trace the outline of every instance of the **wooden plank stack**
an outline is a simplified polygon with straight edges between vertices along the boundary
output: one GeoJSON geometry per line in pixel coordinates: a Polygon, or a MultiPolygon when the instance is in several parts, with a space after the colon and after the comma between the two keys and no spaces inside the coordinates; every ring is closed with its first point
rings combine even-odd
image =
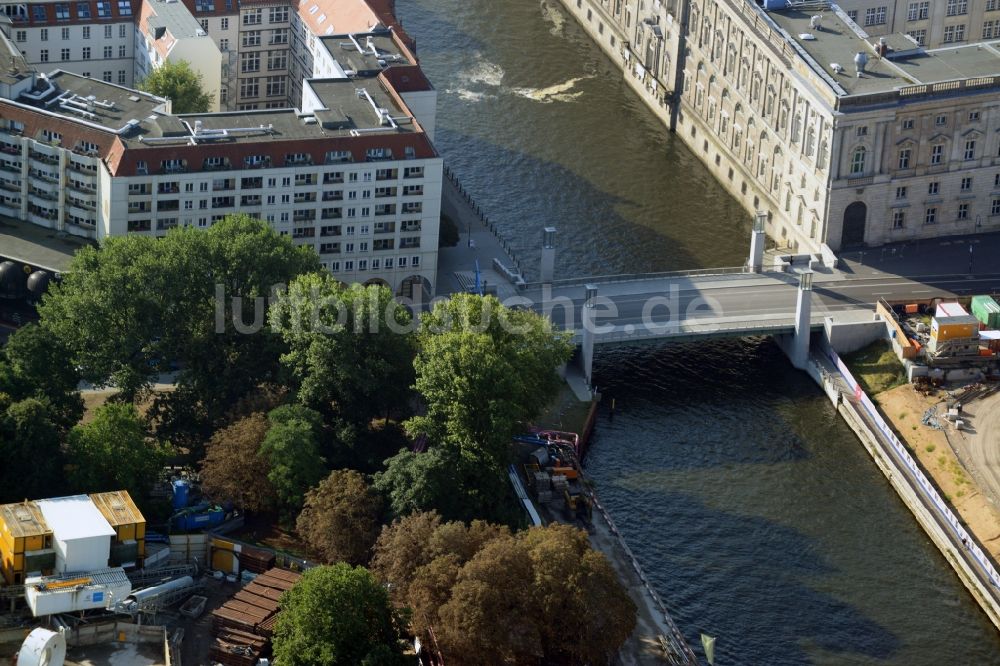
{"type": "Polygon", "coordinates": [[[270,640],[273,634],[279,612],[279,601],[283,593],[293,587],[301,577],[299,573],[273,568],[257,576],[253,581],[237,592],[221,607],[213,611],[213,626],[215,638],[209,657],[226,666],[254,666],[258,658],[270,655],[270,640]]]}
{"type": "Polygon", "coordinates": [[[241,570],[249,571],[258,574],[262,574],[274,567],[275,560],[275,554],[271,551],[254,548],[244,545],[238,555],[241,570]]]}

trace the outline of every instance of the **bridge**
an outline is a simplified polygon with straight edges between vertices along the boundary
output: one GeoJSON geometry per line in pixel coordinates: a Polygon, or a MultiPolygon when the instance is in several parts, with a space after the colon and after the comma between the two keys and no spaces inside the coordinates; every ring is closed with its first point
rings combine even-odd
{"type": "MultiPolygon", "coordinates": [[[[877,301],[926,301],[939,297],[1000,292],[1000,233],[892,245],[874,250],[860,250],[836,258],[828,249],[813,255],[786,255],[764,252],[763,220],[758,216],[752,233],[750,256],[744,266],[663,273],[582,277],[554,279],[555,229],[544,230],[539,281],[525,282],[519,269],[509,266],[494,253],[485,275],[505,304],[529,308],[548,316],[558,328],[572,331],[575,344],[580,345],[582,372],[590,385],[594,347],[598,345],[695,340],[764,335],[775,336],[798,368],[806,367],[811,332],[828,327],[871,329],[881,326],[874,313],[877,301]]],[[[468,289],[475,277],[469,271],[457,280],[468,289]]]]}

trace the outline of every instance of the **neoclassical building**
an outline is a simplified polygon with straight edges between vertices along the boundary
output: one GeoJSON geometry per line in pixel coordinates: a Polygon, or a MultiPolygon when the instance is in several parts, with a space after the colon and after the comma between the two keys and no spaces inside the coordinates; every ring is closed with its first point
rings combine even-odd
{"type": "Polygon", "coordinates": [[[783,247],[814,252],[824,244],[836,249],[1000,228],[1000,52],[995,43],[973,43],[926,50],[901,32],[874,37],[836,5],[811,1],[808,9],[770,0],[767,9],[745,0],[563,0],[570,11],[625,72],[629,84],[748,210],[768,212],[768,233],[783,247]]]}

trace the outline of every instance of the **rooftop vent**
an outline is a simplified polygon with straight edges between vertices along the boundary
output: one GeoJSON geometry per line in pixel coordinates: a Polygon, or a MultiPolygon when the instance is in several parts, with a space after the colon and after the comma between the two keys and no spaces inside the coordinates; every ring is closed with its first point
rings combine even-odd
{"type": "Polygon", "coordinates": [[[809,33],[801,33],[800,35],[799,33],[799,38],[803,41],[814,41],[817,39],[816,38],[813,34],[809,33]]]}
{"type": "Polygon", "coordinates": [[[845,70],[841,64],[837,63],[830,63],[830,67],[833,72],[837,74],[843,74],[845,70]]]}
{"type": "Polygon", "coordinates": [[[863,52],[858,52],[854,58],[854,63],[856,67],[857,73],[857,77],[860,79],[865,70],[865,67],[868,62],[868,56],[863,52]]]}

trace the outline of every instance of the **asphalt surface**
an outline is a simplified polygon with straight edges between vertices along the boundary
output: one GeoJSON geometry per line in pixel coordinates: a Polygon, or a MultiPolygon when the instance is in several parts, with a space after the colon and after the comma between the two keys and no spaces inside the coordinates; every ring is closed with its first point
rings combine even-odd
{"type": "Polygon", "coordinates": [[[977,479],[990,500],[996,505],[1000,507],[1000,393],[996,393],[984,399],[975,401],[964,407],[964,411],[972,417],[971,424],[974,434],[969,433],[952,439],[962,451],[977,472],[977,479]]]}

